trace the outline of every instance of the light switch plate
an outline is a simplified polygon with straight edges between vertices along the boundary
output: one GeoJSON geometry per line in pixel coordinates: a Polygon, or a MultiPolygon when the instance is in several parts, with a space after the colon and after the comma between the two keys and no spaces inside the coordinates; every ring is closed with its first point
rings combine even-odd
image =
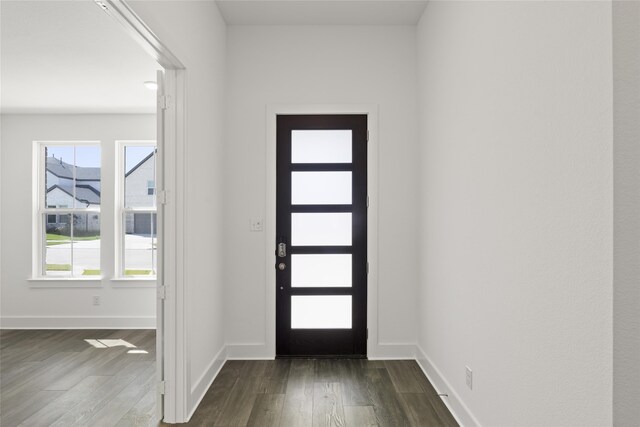
{"type": "Polygon", "coordinates": [[[470,390],[471,388],[472,390],[473,382],[473,373],[471,369],[467,366],[465,366],[466,378],[466,384],[470,390]]]}

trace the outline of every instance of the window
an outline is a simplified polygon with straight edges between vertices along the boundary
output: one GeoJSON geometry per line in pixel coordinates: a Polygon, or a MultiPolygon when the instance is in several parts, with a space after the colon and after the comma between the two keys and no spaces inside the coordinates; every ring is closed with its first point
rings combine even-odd
{"type": "Polygon", "coordinates": [[[153,180],[149,180],[147,184],[147,195],[154,195],[155,193],[155,181],[153,180]]]}
{"type": "Polygon", "coordinates": [[[101,275],[100,254],[101,240],[100,217],[101,191],[101,152],[99,144],[95,142],[40,142],[36,144],[37,152],[37,206],[36,210],[38,234],[37,245],[40,249],[35,252],[34,275],[67,278],[101,275]]]}
{"type": "Polygon", "coordinates": [[[157,268],[157,224],[156,201],[156,158],[157,152],[155,142],[146,141],[140,142],[123,141],[119,143],[119,184],[118,209],[117,246],[118,250],[116,271],[120,277],[155,277],[157,268]]]}
{"type": "MultiPolygon", "coordinates": [[[[54,215],[47,215],[47,224],[54,224],[58,222],[58,215],[52,214],[54,215]]],[[[46,207],[51,208],[56,208],[56,206],[54,205],[49,205],[46,207]]]]}

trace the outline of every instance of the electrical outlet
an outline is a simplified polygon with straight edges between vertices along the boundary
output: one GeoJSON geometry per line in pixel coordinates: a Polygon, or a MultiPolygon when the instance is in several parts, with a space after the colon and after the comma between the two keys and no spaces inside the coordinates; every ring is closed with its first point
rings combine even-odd
{"type": "Polygon", "coordinates": [[[250,226],[250,231],[256,232],[259,231],[263,231],[264,225],[263,220],[261,219],[251,219],[250,226]]]}
{"type": "Polygon", "coordinates": [[[468,387],[468,388],[472,390],[473,380],[473,373],[470,367],[466,366],[465,365],[466,379],[466,384],[468,387]]]}
{"type": "Polygon", "coordinates": [[[100,297],[101,296],[93,296],[92,301],[94,306],[99,306],[101,302],[100,297]]]}

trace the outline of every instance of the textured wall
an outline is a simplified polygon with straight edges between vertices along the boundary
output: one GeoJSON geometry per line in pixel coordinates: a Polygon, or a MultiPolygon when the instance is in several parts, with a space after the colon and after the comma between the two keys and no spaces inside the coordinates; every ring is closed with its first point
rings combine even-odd
{"type": "Polygon", "coordinates": [[[433,2],[428,5],[418,29],[421,117],[421,219],[420,348],[448,383],[446,393],[484,426],[608,426],[612,416],[612,238],[613,234],[611,4],[606,2],[433,2]],[[474,371],[473,391],[465,385],[465,364],[474,371]]]}
{"type": "Polygon", "coordinates": [[[640,348],[640,261],[640,1],[614,1],[613,6],[614,135],[614,308],[614,374],[613,383],[614,425],[621,427],[640,425],[640,348]]]}

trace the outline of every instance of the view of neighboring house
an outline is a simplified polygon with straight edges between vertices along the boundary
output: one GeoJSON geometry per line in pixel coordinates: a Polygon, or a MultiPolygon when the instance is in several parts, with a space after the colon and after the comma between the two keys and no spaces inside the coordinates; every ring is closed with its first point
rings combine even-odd
{"type": "MultiPolygon", "coordinates": [[[[63,159],[54,156],[46,158],[46,200],[47,208],[87,208],[100,205],[100,192],[101,188],[99,167],[75,167],[75,183],[74,179],[74,166],[63,161],[63,159]]],[[[99,214],[74,214],[75,229],[81,232],[91,232],[100,231],[99,214]]],[[[47,215],[47,230],[64,228],[69,222],[69,215],[47,215]]]]}
{"type": "MultiPolygon", "coordinates": [[[[151,208],[155,206],[155,160],[156,150],[151,150],[153,151],[125,173],[125,179],[124,204],[126,208],[151,208]]],[[[156,227],[156,217],[147,213],[128,213],[125,217],[125,232],[128,234],[153,234],[156,227]]]]}
{"type": "MultiPolygon", "coordinates": [[[[74,181],[74,166],[65,162],[62,158],[46,157],[46,203],[48,208],[71,208],[76,207],[89,208],[100,205],[101,189],[100,175],[101,171],[99,167],[75,167],[75,185],[74,181]]],[[[155,204],[155,150],[125,173],[125,207],[130,208],[152,208],[155,204]]],[[[130,234],[152,234],[155,229],[155,216],[143,213],[126,214],[125,233],[130,234]]],[[[75,231],[88,233],[100,230],[99,215],[95,214],[74,214],[75,231]]],[[[47,230],[66,228],[69,221],[69,215],[47,215],[47,230]]]]}

